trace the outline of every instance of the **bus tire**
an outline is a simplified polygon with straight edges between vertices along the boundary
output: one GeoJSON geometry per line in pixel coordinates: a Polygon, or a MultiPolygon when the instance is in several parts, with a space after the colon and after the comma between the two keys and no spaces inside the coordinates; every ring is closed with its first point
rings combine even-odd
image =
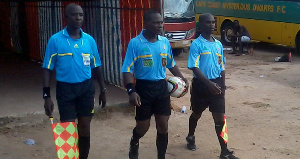
{"type": "Polygon", "coordinates": [[[221,31],[221,40],[224,45],[231,45],[231,42],[229,38],[228,39],[228,35],[232,33],[233,29],[233,23],[231,22],[227,22],[222,26],[221,31]]]}
{"type": "Polygon", "coordinates": [[[299,56],[300,54],[300,33],[298,33],[296,37],[296,52],[299,56]]]}
{"type": "Polygon", "coordinates": [[[183,49],[181,48],[177,48],[172,50],[173,56],[179,56],[183,51],[183,49]]]}

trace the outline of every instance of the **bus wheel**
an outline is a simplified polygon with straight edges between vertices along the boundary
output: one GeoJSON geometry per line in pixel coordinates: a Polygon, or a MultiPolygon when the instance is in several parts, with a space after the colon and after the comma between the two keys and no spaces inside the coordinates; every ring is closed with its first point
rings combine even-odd
{"type": "Polygon", "coordinates": [[[178,49],[173,49],[172,52],[173,52],[173,56],[179,56],[183,51],[183,49],[181,48],[176,48],[178,49]]]}
{"type": "Polygon", "coordinates": [[[300,35],[297,35],[296,42],[296,53],[300,55],[300,35]]]}
{"type": "Polygon", "coordinates": [[[225,23],[221,29],[221,40],[224,45],[231,45],[231,41],[228,36],[228,35],[233,34],[233,24],[232,22],[229,22],[225,23]]]}

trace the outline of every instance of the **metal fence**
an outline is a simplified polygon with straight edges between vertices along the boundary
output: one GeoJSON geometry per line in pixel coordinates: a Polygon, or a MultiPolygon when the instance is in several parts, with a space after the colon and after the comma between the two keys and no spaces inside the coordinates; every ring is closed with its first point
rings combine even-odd
{"type": "Polygon", "coordinates": [[[51,36],[65,27],[66,23],[64,20],[64,7],[70,3],[76,3],[81,5],[84,11],[85,19],[83,27],[84,31],[94,37],[97,43],[100,55],[103,65],[104,78],[108,82],[116,85],[123,86],[121,71],[122,62],[125,55],[127,45],[130,39],[139,34],[143,27],[143,13],[150,9],[160,10],[160,0],[95,0],[93,1],[40,1],[34,2],[30,1],[26,2],[9,2],[11,34],[11,43],[14,49],[19,52],[27,53],[30,58],[37,60],[43,60],[46,47],[48,41],[51,36]]]}

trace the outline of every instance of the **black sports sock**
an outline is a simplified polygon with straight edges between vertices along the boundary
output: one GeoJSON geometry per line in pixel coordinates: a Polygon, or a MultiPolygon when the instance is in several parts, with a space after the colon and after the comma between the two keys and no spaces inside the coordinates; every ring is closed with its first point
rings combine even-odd
{"type": "Polygon", "coordinates": [[[87,137],[79,136],[78,146],[79,148],[79,159],[87,159],[89,154],[90,146],[90,137],[87,137]]]}
{"type": "Polygon", "coordinates": [[[215,123],[215,130],[220,144],[221,148],[222,151],[226,151],[227,149],[227,145],[224,140],[221,136],[222,129],[224,125],[224,122],[217,122],[219,123],[215,123]]]}
{"type": "Polygon", "coordinates": [[[195,119],[192,114],[189,119],[189,131],[188,136],[194,136],[194,133],[197,126],[198,119],[195,119]]]}
{"type": "Polygon", "coordinates": [[[157,132],[156,144],[157,148],[158,155],[158,159],[165,159],[165,156],[168,144],[168,133],[166,134],[161,134],[157,132]]]}
{"type": "Polygon", "coordinates": [[[132,145],[133,143],[135,145],[139,143],[139,139],[143,137],[143,135],[138,134],[136,130],[136,128],[134,128],[133,131],[133,136],[132,136],[130,144],[132,145]]]}

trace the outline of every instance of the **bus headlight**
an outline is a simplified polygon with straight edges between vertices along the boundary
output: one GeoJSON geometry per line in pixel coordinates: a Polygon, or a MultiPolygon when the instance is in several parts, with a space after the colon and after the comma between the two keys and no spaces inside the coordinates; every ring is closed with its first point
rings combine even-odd
{"type": "Polygon", "coordinates": [[[192,29],[191,29],[187,32],[186,37],[186,39],[192,37],[195,33],[196,29],[194,28],[192,29]]]}

